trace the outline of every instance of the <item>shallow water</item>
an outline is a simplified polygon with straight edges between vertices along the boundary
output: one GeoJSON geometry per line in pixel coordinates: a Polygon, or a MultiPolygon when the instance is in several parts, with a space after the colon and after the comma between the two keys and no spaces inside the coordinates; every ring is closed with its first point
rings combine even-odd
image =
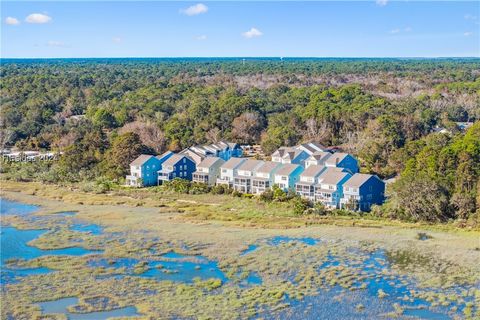
{"type": "MultiPolygon", "coordinates": [[[[454,315],[459,315],[463,308],[458,305],[458,312],[454,313],[448,309],[456,304],[452,303],[447,307],[425,307],[431,304],[419,298],[403,299],[412,289],[416,289],[415,283],[406,277],[383,277],[382,272],[389,269],[394,261],[382,250],[368,252],[355,248],[351,248],[352,257],[338,257],[329,252],[325,261],[320,265],[319,270],[343,266],[357,268],[367,277],[354,285],[364,285],[365,289],[352,291],[336,285],[318,291],[318,295],[306,297],[302,300],[294,300],[286,296],[284,300],[292,307],[287,310],[279,312],[266,312],[259,315],[269,319],[287,318],[292,319],[367,319],[394,311],[393,304],[398,303],[403,307],[403,316],[431,319],[449,319],[454,315]],[[379,289],[386,293],[384,298],[378,299],[379,289]],[[356,256],[366,257],[362,260],[351,259],[356,256]]],[[[256,271],[250,271],[239,280],[242,270],[233,279],[229,279],[219,267],[218,262],[199,255],[187,255],[172,251],[165,254],[152,253],[146,258],[106,258],[101,251],[93,251],[80,247],[50,250],[43,250],[27,244],[50,230],[20,230],[11,226],[3,226],[1,232],[1,275],[2,283],[13,283],[17,281],[25,281],[31,276],[46,274],[55,271],[47,268],[15,269],[2,268],[9,259],[32,259],[47,255],[62,255],[81,256],[89,254],[87,265],[92,268],[114,269],[109,275],[98,276],[98,280],[110,277],[121,278],[126,276],[143,277],[163,281],[167,280],[184,283],[192,283],[195,278],[206,279],[215,278],[231,285],[237,285],[243,289],[263,284],[262,277],[256,271]]],[[[68,225],[71,230],[101,237],[113,237],[115,233],[108,233],[99,225],[85,223],[75,217],[75,213],[67,212],[44,216],[28,216],[39,208],[1,199],[1,215],[20,215],[26,219],[33,219],[43,225],[40,219],[50,219],[54,216],[54,224],[68,225]]],[[[134,306],[107,311],[82,314],[67,312],[67,307],[77,305],[78,299],[74,297],[39,303],[44,313],[66,313],[69,319],[104,319],[109,317],[130,316],[138,315],[134,306]]],[[[239,256],[262,254],[257,249],[278,247],[278,250],[286,249],[285,244],[297,245],[302,247],[327,245],[319,238],[275,236],[249,245],[247,249],[241,252],[239,256]]],[[[118,238],[119,243],[126,239],[118,238]]],[[[4,285],[1,290],[6,290],[4,285]]],[[[248,257],[241,259],[252,259],[248,257]]]]}
{"type": "Polygon", "coordinates": [[[122,268],[126,268],[126,274],[149,278],[154,278],[160,280],[166,280],[187,283],[192,283],[195,278],[199,278],[203,280],[212,278],[216,278],[226,282],[229,280],[219,268],[218,263],[201,256],[191,256],[183,255],[173,252],[160,256],[167,259],[160,261],[145,260],[141,261],[137,259],[125,258],[117,258],[105,259],[103,258],[90,260],[89,265],[93,267],[114,268],[118,269],[122,268]],[[135,267],[140,263],[146,263],[147,270],[140,273],[135,273],[135,267]],[[195,262],[189,261],[189,259],[194,259],[195,262]]]}
{"type": "MultiPolygon", "coordinates": [[[[0,256],[1,276],[1,282],[8,283],[14,282],[16,277],[23,277],[33,275],[45,274],[54,271],[47,268],[29,268],[25,269],[9,268],[3,267],[9,259],[21,259],[28,260],[49,255],[64,255],[79,256],[89,254],[97,254],[102,252],[90,250],[80,247],[76,247],[48,250],[43,250],[28,244],[31,241],[39,237],[49,231],[44,229],[36,230],[22,230],[14,227],[1,225],[1,240],[0,244],[1,248],[0,256]]],[[[38,210],[37,206],[28,205],[3,199],[0,199],[0,213],[3,215],[27,215],[33,213],[38,210]]],[[[81,231],[81,225],[73,225],[77,230],[81,231]]]]}
{"type": "Polygon", "coordinates": [[[320,241],[319,239],[308,237],[299,237],[299,238],[283,236],[277,236],[268,240],[268,244],[270,245],[274,245],[275,246],[284,243],[298,242],[301,243],[308,245],[315,245],[319,243],[320,241]]]}
{"type": "Polygon", "coordinates": [[[75,313],[69,312],[67,308],[70,306],[74,306],[78,303],[78,299],[74,297],[70,297],[52,301],[41,302],[37,304],[39,304],[42,310],[42,314],[54,314],[52,313],[66,314],[69,320],[100,320],[107,319],[113,317],[129,317],[138,316],[137,309],[132,306],[105,311],[85,313],[75,313]]]}

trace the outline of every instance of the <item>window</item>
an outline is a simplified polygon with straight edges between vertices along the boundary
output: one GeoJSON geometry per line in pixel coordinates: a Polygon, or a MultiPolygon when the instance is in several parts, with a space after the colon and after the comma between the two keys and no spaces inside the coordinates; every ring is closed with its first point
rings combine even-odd
{"type": "Polygon", "coordinates": [[[183,158],[183,163],[186,163],[186,158],[183,158]]]}
{"type": "Polygon", "coordinates": [[[150,168],[147,164],[146,168],[149,169],[150,168]]]}
{"type": "Polygon", "coordinates": [[[287,177],[286,176],[282,176],[281,179],[282,181],[286,181],[287,179],[287,177]]]}
{"type": "Polygon", "coordinates": [[[177,170],[176,169],[175,165],[174,167],[173,165],[173,171],[177,170]]]}
{"type": "Polygon", "coordinates": [[[228,171],[226,169],[222,169],[222,173],[226,173],[228,171]]]}
{"type": "Polygon", "coordinates": [[[152,165],[152,168],[155,169],[155,165],[152,165]]]}

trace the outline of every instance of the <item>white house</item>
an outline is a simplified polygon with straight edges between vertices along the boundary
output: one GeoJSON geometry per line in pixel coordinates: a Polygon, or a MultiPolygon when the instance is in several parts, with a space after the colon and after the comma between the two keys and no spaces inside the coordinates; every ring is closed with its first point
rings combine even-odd
{"type": "Polygon", "coordinates": [[[264,161],[258,160],[249,159],[238,166],[237,170],[236,175],[234,175],[234,179],[233,188],[238,191],[247,193],[251,193],[251,185],[252,179],[255,175],[256,170],[262,165],[264,164],[264,161]]]}
{"type": "Polygon", "coordinates": [[[255,172],[255,176],[252,179],[251,193],[259,194],[270,188],[274,183],[274,176],[278,169],[282,167],[282,164],[277,162],[267,161],[262,164],[255,172]]]}
{"type": "Polygon", "coordinates": [[[312,165],[319,165],[324,166],[328,158],[332,155],[330,152],[319,151],[314,153],[305,161],[305,168],[307,168],[312,165]]]}
{"type": "Polygon", "coordinates": [[[295,164],[285,164],[280,168],[278,169],[274,175],[274,184],[278,185],[282,190],[286,191],[291,188],[294,188],[298,180],[300,175],[304,170],[302,166],[295,164]]]}
{"type": "Polygon", "coordinates": [[[196,170],[192,176],[192,181],[197,182],[205,183],[210,185],[214,185],[220,176],[220,168],[225,162],[224,160],[218,157],[207,157],[196,166],[196,170]]]}
{"type": "Polygon", "coordinates": [[[233,186],[234,178],[237,174],[237,169],[243,162],[247,161],[247,158],[240,158],[232,157],[222,165],[221,164],[220,171],[220,177],[217,179],[216,184],[225,184],[231,187],[233,186]]]}

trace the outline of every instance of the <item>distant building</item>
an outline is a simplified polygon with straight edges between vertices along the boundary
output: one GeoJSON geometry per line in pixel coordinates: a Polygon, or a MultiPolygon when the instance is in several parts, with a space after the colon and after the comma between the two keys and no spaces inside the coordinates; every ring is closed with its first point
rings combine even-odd
{"type": "Polygon", "coordinates": [[[309,154],[303,150],[292,147],[281,147],[272,154],[272,161],[275,162],[285,164],[298,164],[303,166],[305,161],[309,156],[309,154]]]}
{"type": "Polygon", "coordinates": [[[196,169],[196,165],[194,161],[189,157],[183,154],[173,154],[162,164],[161,168],[158,172],[158,184],[161,184],[166,181],[170,181],[176,178],[179,178],[187,180],[192,180],[192,174],[196,169]]]}
{"type": "Polygon", "coordinates": [[[186,148],[179,153],[188,155],[190,157],[198,164],[202,161],[207,157],[218,157],[226,161],[233,157],[241,157],[243,153],[243,150],[239,144],[230,142],[220,141],[221,142],[205,145],[198,145],[186,148]]]}
{"type": "Polygon", "coordinates": [[[318,180],[321,175],[327,168],[321,165],[310,165],[301,174],[298,181],[295,185],[295,191],[300,195],[312,201],[314,201],[315,190],[315,186],[318,182],[318,180]]]}
{"type": "Polygon", "coordinates": [[[336,168],[327,168],[321,175],[318,179],[318,183],[315,187],[315,193],[314,198],[316,202],[320,202],[324,204],[327,208],[335,209],[340,207],[340,200],[343,196],[343,185],[351,176],[351,174],[346,172],[341,171],[336,168]]]}
{"type": "Polygon", "coordinates": [[[288,191],[288,189],[294,189],[296,184],[299,179],[300,175],[304,169],[302,166],[295,164],[285,164],[280,168],[278,169],[274,175],[274,184],[278,185],[279,188],[285,191],[288,191]]]}
{"type": "Polygon", "coordinates": [[[347,153],[337,152],[336,152],[327,158],[325,162],[325,166],[330,167],[338,167],[347,169],[351,174],[357,173],[359,172],[359,168],[358,161],[351,155],[347,153]]]}
{"type": "Polygon", "coordinates": [[[282,164],[277,162],[267,161],[262,164],[255,172],[255,176],[251,179],[252,183],[251,189],[251,193],[256,194],[260,194],[273,186],[274,182],[275,173],[276,173],[278,169],[282,167],[282,164]]]}
{"type": "Polygon", "coordinates": [[[197,182],[206,183],[204,184],[214,185],[220,176],[220,168],[225,162],[224,160],[218,157],[207,157],[196,166],[196,170],[192,176],[192,181],[197,182]]]}
{"type": "Polygon", "coordinates": [[[130,175],[126,175],[126,185],[129,186],[140,187],[157,185],[158,177],[158,172],[161,168],[162,164],[174,154],[169,151],[159,156],[147,155],[143,154],[136,158],[130,165],[130,175]]]}
{"type": "Polygon", "coordinates": [[[357,173],[344,183],[343,188],[344,195],[341,201],[342,208],[346,208],[352,210],[369,211],[372,204],[382,204],[386,198],[384,197],[385,191],[385,183],[375,175],[365,174],[359,174],[357,173]]]}
{"type": "Polygon", "coordinates": [[[249,159],[240,165],[239,165],[236,172],[236,175],[234,175],[234,179],[233,188],[238,191],[246,193],[251,193],[252,179],[255,175],[257,169],[265,163],[260,160],[249,159]]]}
{"type": "Polygon", "coordinates": [[[307,168],[312,165],[319,165],[323,166],[326,164],[325,163],[330,156],[332,156],[332,153],[328,152],[320,151],[318,151],[309,156],[305,162],[305,168],[307,168]]]}
{"type": "Polygon", "coordinates": [[[247,158],[240,158],[232,157],[222,165],[221,164],[220,171],[220,177],[218,178],[216,183],[219,184],[226,185],[230,187],[233,187],[234,178],[237,174],[237,169],[240,165],[246,161],[247,161],[247,158]]]}

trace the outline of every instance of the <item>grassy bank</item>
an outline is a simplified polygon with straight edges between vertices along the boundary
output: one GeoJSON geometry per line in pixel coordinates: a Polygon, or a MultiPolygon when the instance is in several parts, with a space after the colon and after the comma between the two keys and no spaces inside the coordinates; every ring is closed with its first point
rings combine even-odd
{"type": "Polygon", "coordinates": [[[462,228],[452,223],[437,224],[421,223],[413,223],[376,217],[366,213],[352,213],[348,215],[336,215],[332,214],[322,215],[295,215],[291,203],[279,202],[264,202],[255,198],[234,197],[230,195],[200,194],[185,194],[166,191],[159,188],[143,188],[139,189],[118,187],[105,193],[90,193],[82,191],[78,186],[74,185],[63,186],[42,184],[37,182],[17,182],[2,180],[1,184],[3,193],[14,192],[27,195],[34,195],[53,200],[60,200],[66,204],[83,205],[110,205],[142,208],[161,208],[162,212],[178,213],[172,217],[181,221],[198,223],[202,222],[219,223],[236,226],[270,228],[296,228],[315,225],[330,225],[378,228],[384,226],[458,232],[479,232],[480,228],[462,228]]]}

